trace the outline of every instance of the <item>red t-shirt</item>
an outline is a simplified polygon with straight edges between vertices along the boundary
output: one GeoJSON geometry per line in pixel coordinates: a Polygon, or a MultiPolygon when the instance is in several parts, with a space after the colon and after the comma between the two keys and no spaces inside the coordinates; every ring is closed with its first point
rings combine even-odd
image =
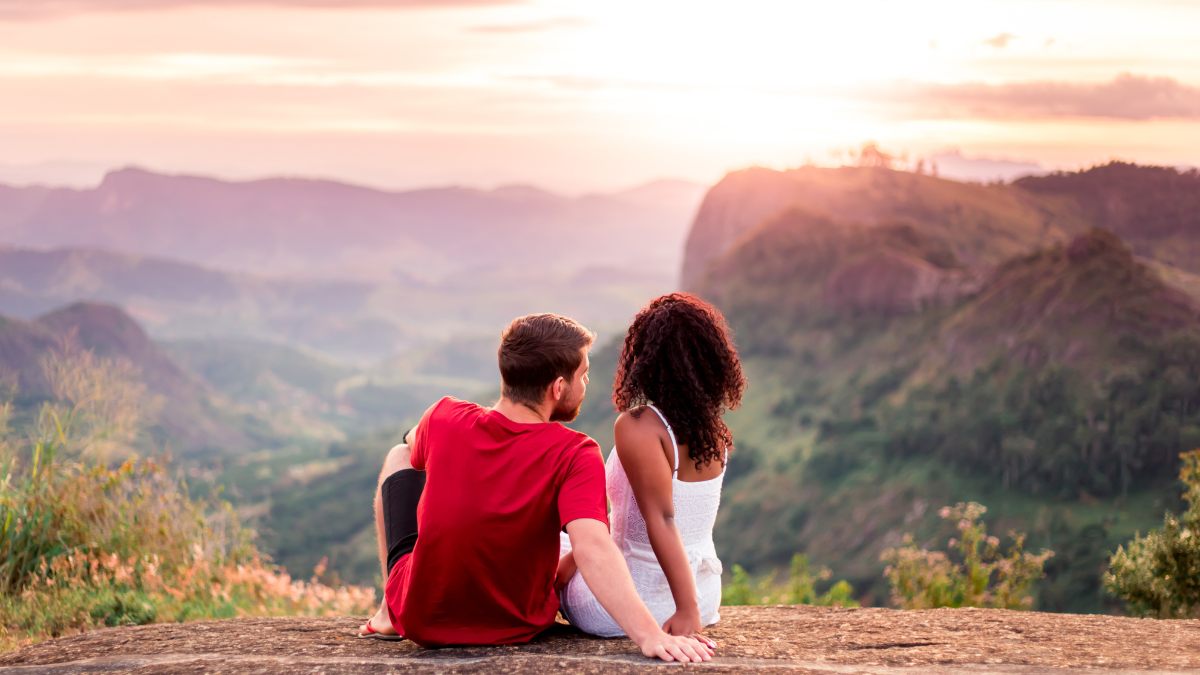
{"type": "Polygon", "coordinates": [[[418,536],[414,551],[400,559],[391,569],[384,591],[395,629],[423,646],[518,643],[528,641],[553,624],[559,605],[553,588],[559,554],[559,532],[570,520],[590,518],[607,523],[604,467],[598,444],[587,436],[556,423],[517,424],[494,410],[448,397],[433,405],[420,420],[411,449],[412,467],[426,471],[426,484],[418,508],[418,536]]]}

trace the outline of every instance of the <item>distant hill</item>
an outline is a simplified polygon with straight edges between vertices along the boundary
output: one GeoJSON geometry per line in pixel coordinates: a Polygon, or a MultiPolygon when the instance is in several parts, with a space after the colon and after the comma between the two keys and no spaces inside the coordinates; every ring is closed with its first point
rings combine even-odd
{"type": "Polygon", "coordinates": [[[1036,247],[1078,235],[1095,226],[1111,230],[1131,244],[1135,253],[1190,273],[1200,272],[1200,208],[1200,172],[1115,163],[1086,171],[1022,178],[1011,184],[972,184],[879,168],[847,167],[835,169],[808,167],[786,171],[755,168],[729,174],[706,194],[687,240],[682,279],[684,288],[701,288],[708,266],[754,229],[793,209],[827,217],[841,223],[871,226],[902,221],[918,225],[923,232],[945,241],[964,265],[983,269],[1036,247]]]}
{"type": "Polygon", "coordinates": [[[508,186],[486,191],[454,187],[392,193],[329,181],[290,179],[231,182],[195,176],[168,176],[137,169],[114,170],[94,189],[0,187],[0,313],[27,319],[76,300],[119,304],[159,339],[245,339],[290,345],[361,365],[436,347],[447,338],[470,340],[492,335],[512,317],[535,310],[568,313],[604,332],[622,324],[648,296],[672,289],[682,254],[683,236],[701,195],[701,185],[665,179],[616,193],[565,197],[530,186],[508,186]]]}
{"type": "Polygon", "coordinates": [[[677,268],[682,239],[702,191],[702,186],[677,181],[662,181],[616,194],[565,197],[530,187],[516,186],[487,191],[456,187],[391,192],[324,180],[278,178],[236,183],[198,176],[161,175],[132,167],[110,172],[95,189],[0,188],[0,240],[25,247],[95,247],[144,255],[166,257],[211,267],[273,275],[390,280],[415,277],[436,281],[467,273],[482,279],[481,270],[534,265],[546,271],[569,271],[585,265],[604,264],[677,268]]]}
{"type": "Polygon", "coordinates": [[[156,417],[148,421],[156,450],[169,449],[187,454],[246,450],[254,443],[241,429],[234,414],[214,401],[212,392],[171,360],[130,317],[117,307],[93,303],[76,303],[41,316],[31,321],[0,319],[0,378],[15,380],[19,405],[30,406],[54,396],[41,369],[41,360],[57,348],[63,338],[73,336],[80,346],[103,358],[123,360],[133,365],[149,394],[158,398],[162,405],[156,417]]]}
{"type": "Polygon", "coordinates": [[[1131,245],[1136,254],[1164,262],[1192,273],[1200,273],[1200,170],[1193,169],[1186,171],[1165,167],[1149,167],[1120,162],[1115,162],[1085,171],[1024,178],[1016,181],[1015,186],[1048,199],[1068,200],[1093,226],[1111,230],[1131,245]]]}
{"type": "Polygon", "coordinates": [[[825,216],[838,222],[868,226],[905,221],[920,225],[924,233],[937,236],[952,247],[956,256],[967,266],[987,266],[1050,241],[1060,240],[1087,227],[1081,215],[1064,206],[1049,203],[1013,186],[965,183],[879,168],[849,167],[834,169],[807,167],[786,171],[755,168],[729,174],[711,189],[703,201],[687,240],[682,280],[685,288],[698,288],[703,282],[707,267],[751,231],[783,213],[794,210],[825,216]]]}
{"type": "Polygon", "coordinates": [[[1129,247],[1112,233],[1098,228],[1073,239],[1005,263],[994,272],[976,296],[943,320],[940,340],[946,365],[976,367],[997,350],[1003,350],[1007,357],[1028,366],[1055,364],[1087,365],[1097,376],[1137,357],[1141,346],[1167,335],[1200,327],[1200,311],[1195,300],[1167,284],[1155,271],[1135,257],[1129,247]]]}
{"type": "Polygon", "coordinates": [[[402,360],[356,368],[289,345],[240,338],[169,340],[161,345],[172,359],[229,400],[277,426],[313,440],[336,441],[357,437],[380,428],[391,428],[411,416],[420,414],[430,403],[447,394],[468,396],[495,388],[495,338],[489,339],[487,346],[459,345],[450,340],[442,349],[420,349],[402,360]],[[477,351],[491,356],[485,364],[473,359],[477,351]],[[490,374],[486,381],[473,379],[479,370],[490,374]]]}
{"type": "Polygon", "coordinates": [[[0,313],[29,319],[57,307],[78,301],[109,303],[123,307],[158,338],[253,338],[282,341],[336,355],[378,357],[390,354],[405,343],[403,333],[383,312],[371,308],[371,299],[386,289],[394,289],[393,296],[420,286],[396,282],[386,285],[347,280],[281,279],[245,273],[227,272],[174,260],[85,248],[39,250],[0,245],[0,313]]]}
{"type": "MultiPolygon", "coordinates": [[[[673,289],[673,269],[590,265],[557,277],[537,267],[497,267],[480,273],[488,278],[467,275],[433,284],[408,280],[372,281],[269,276],[220,270],[175,260],[96,249],[69,248],[42,250],[0,245],[0,314],[28,319],[77,300],[115,304],[125,309],[158,340],[247,340],[292,346],[358,366],[439,350],[448,342],[491,340],[512,317],[540,310],[565,313],[604,333],[619,329],[649,296],[673,289]]],[[[494,366],[490,359],[485,369],[463,374],[462,363],[453,364],[454,375],[493,378],[494,366]]],[[[473,363],[495,351],[488,346],[470,357],[473,363]]]]}

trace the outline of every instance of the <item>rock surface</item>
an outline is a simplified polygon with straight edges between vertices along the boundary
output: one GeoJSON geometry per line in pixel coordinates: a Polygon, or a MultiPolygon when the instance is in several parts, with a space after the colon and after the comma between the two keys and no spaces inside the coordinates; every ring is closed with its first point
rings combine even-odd
{"type": "MultiPolygon", "coordinates": [[[[721,623],[707,632],[720,644],[717,658],[699,667],[712,672],[881,673],[955,673],[964,672],[1041,673],[1085,668],[1143,672],[1200,670],[1200,620],[1177,621],[971,609],[915,611],[776,606],[725,608],[721,623]]],[[[630,641],[588,638],[563,625],[527,646],[426,650],[409,643],[354,639],[355,617],[251,619],[115,628],[49,641],[0,657],[0,671],[16,673],[92,672],[110,670],[140,673],[237,672],[241,673],[458,672],[516,673],[558,671],[593,673],[630,673],[661,667],[643,658],[630,641]]]]}

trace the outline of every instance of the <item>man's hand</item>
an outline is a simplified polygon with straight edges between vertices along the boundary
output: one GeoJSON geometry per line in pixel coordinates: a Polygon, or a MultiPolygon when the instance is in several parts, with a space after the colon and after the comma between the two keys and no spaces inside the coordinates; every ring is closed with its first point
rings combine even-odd
{"type": "Polygon", "coordinates": [[[602,606],[622,629],[639,647],[644,655],[668,661],[700,662],[712,659],[714,648],[691,637],[669,635],[663,631],[637,594],[627,564],[611,538],[605,523],[589,518],[580,518],[567,523],[566,528],[571,541],[573,554],[580,572],[602,606]]]}
{"type": "Polygon", "coordinates": [[[677,610],[664,624],[662,628],[664,632],[676,636],[691,636],[699,634],[703,628],[698,608],[693,607],[687,610],[681,609],[677,610]]]}
{"type": "Polygon", "coordinates": [[[663,633],[645,640],[639,646],[644,656],[660,659],[664,661],[697,662],[710,661],[714,653],[714,649],[707,644],[701,642],[695,638],[683,636],[674,636],[663,633]]]}

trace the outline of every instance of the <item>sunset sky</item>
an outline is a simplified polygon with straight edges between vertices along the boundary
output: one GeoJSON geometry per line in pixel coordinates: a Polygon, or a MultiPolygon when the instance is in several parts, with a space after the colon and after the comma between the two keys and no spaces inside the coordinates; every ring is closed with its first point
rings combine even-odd
{"type": "Polygon", "coordinates": [[[1200,165],[1200,2],[1185,0],[936,0],[823,2],[492,1],[150,0],[0,0],[0,182],[44,181],[85,184],[110,167],[134,164],[158,170],[241,178],[280,174],[330,177],[395,188],[455,183],[486,186],[520,182],[571,192],[625,187],[664,176],[711,182],[728,170],[752,164],[780,167],[839,161],[838,152],[868,140],[913,157],[958,148],[965,156],[1031,162],[1052,168],[1074,168],[1114,158],[1174,165],[1200,165]]]}

